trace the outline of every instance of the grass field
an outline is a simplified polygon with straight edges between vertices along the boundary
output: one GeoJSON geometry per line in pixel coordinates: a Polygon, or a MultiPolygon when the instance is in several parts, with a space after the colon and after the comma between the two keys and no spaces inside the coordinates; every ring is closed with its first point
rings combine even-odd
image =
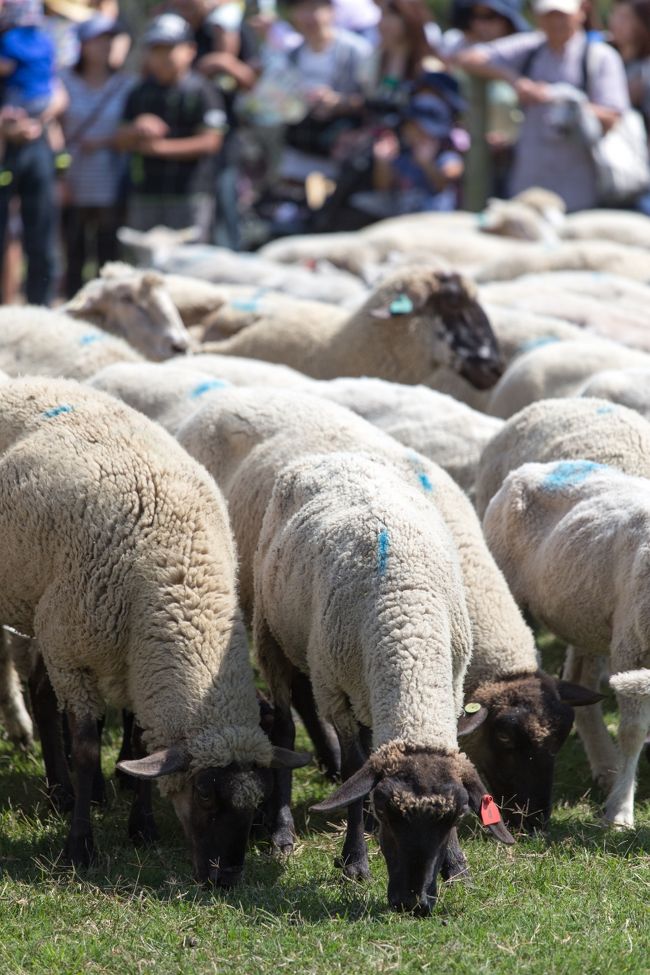
{"type": "MultiPolygon", "coordinates": [[[[158,847],[137,853],[125,838],[129,801],[109,781],[110,807],[95,816],[98,864],[82,877],[56,863],[67,830],[66,821],[49,813],[42,796],[40,758],[17,755],[8,745],[0,743],[0,973],[7,973],[199,973],[340,973],[377,972],[560,975],[650,973],[650,763],[643,757],[638,793],[638,823],[635,831],[611,832],[599,826],[599,796],[591,791],[587,763],[574,734],[561,753],[552,826],[548,838],[523,839],[511,849],[492,842],[469,820],[461,832],[472,873],[471,883],[443,886],[435,913],[426,921],[393,915],[386,908],[386,873],[376,844],[371,840],[372,885],[364,886],[341,880],[332,862],[341,842],[341,829],[307,813],[309,804],[328,791],[316,770],[301,770],[296,777],[295,801],[299,838],[296,853],[285,866],[275,861],[262,845],[250,851],[243,884],[228,896],[214,896],[191,884],[189,859],[173,812],[161,799],[155,805],[162,838],[158,847]]],[[[114,725],[105,737],[104,770],[111,775],[119,732],[114,725]]]]}

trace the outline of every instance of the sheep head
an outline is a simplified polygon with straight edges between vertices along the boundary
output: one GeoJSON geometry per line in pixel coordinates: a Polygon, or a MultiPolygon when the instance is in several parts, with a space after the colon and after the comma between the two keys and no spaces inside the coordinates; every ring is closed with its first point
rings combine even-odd
{"type": "Polygon", "coordinates": [[[190,845],[195,875],[198,882],[224,888],[231,887],[237,882],[243,870],[245,853],[255,814],[262,802],[270,796],[272,788],[272,767],[295,768],[309,764],[312,756],[276,747],[272,748],[271,767],[261,767],[253,762],[231,762],[224,766],[214,766],[193,770],[194,762],[188,751],[179,746],[173,746],[141,759],[118,762],[120,771],[141,779],[157,779],[172,776],[169,795],[190,845]]]}
{"type": "Polygon", "coordinates": [[[64,310],[75,317],[90,319],[106,331],[124,338],[135,348],[150,359],[161,360],[189,351],[191,339],[171,298],[166,289],[164,277],[153,270],[143,272],[122,264],[109,264],[102,269],[101,277],[90,282],[67,304],[64,310]]]}
{"type": "Polygon", "coordinates": [[[416,355],[418,368],[426,365],[430,372],[441,366],[448,366],[480,390],[494,386],[503,372],[503,366],[496,338],[471,284],[458,274],[427,269],[416,268],[406,270],[385,282],[374,294],[359,314],[364,314],[393,330],[392,343],[395,352],[405,363],[416,355]]]}
{"type": "Polygon", "coordinates": [[[502,681],[485,683],[472,693],[473,699],[487,708],[487,719],[466,741],[464,747],[483,775],[497,800],[503,807],[505,819],[513,828],[531,830],[545,827],[550,814],[555,758],[570,731],[574,717],[573,707],[593,704],[602,699],[602,695],[575,684],[553,678],[539,671],[534,674],[513,677],[502,681]]]}
{"type": "MultiPolygon", "coordinates": [[[[471,810],[479,816],[487,791],[470,761],[459,752],[450,754],[434,749],[393,741],[377,749],[363,766],[326,800],[313,807],[316,812],[328,812],[355,802],[369,794],[372,809],[379,825],[379,843],[388,867],[388,900],[392,909],[428,915],[437,898],[437,874],[445,876],[458,872],[453,868],[453,858],[460,855],[453,832],[460,818],[471,810]]],[[[514,840],[500,819],[488,827],[494,837],[510,845],[514,840]]],[[[472,727],[476,726],[484,718],[482,713],[472,727]]]]}

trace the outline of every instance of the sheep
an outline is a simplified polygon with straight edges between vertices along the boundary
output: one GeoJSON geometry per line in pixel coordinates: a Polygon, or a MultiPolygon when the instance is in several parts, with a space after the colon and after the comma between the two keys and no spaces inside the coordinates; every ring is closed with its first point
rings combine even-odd
{"type": "Polygon", "coordinates": [[[237,607],[235,553],[224,502],[210,477],[162,429],[109,396],[70,381],[38,378],[12,381],[0,387],[0,523],[6,548],[0,578],[0,619],[37,640],[60,706],[68,715],[76,780],[75,806],[65,854],[74,865],[86,865],[94,853],[89,803],[99,747],[97,723],[107,702],[133,710],[139,727],[133,745],[140,750],[143,740],[152,754],[121,763],[122,770],[141,778],[128,825],[133,839],[151,839],[155,834],[150,805],[150,778],[161,778],[161,790],[170,796],[189,839],[197,878],[229,887],[241,872],[249,828],[272,762],[303,760],[274,750],[261,729],[245,633],[237,607]]]}
{"type": "Polygon", "coordinates": [[[650,424],[631,409],[613,404],[604,399],[577,397],[544,400],[531,404],[510,418],[484,449],[479,462],[476,483],[476,510],[482,519],[492,497],[496,494],[508,474],[517,467],[530,462],[544,463],[556,460],[586,459],[614,467],[629,474],[650,477],[650,424]]]}
{"type": "Polygon", "coordinates": [[[525,275],[564,270],[605,271],[642,282],[648,282],[650,275],[647,252],[639,247],[628,246],[605,240],[576,240],[552,246],[541,244],[525,244],[502,257],[490,257],[472,274],[477,283],[511,280],[525,275]]]}
{"type": "Polygon", "coordinates": [[[447,471],[466,493],[472,494],[480,454],[484,446],[500,429],[503,421],[482,414],[457,401],[452,397],[422,386],[409,386],[368,378],[352,378],[316,383],[307,390],[350,409],[404,444],[434,461],[447,471]]]}
{"type": "MultiPolygon", "coordinates": [[[[201,352],[209,351],[211,341],[217,341],[235,334],[252,325],[262,326],[268,323],[282,322],[282,327],[290,331],[303,329],[305,321],[310,321],[310,326],[316,328],[321,324],[325,328],[342,324],[349,316],[350,312],[345,307],[297,298],[263,288],[254,289],[232,288],[233,293],[209,314],[205,316],[201,325],[201,352]]],[[[193,334],[197,335],[199,330],[195,328],[193,334]]]]}
{"type": "MultiPolygon", "coordinates": [[[[379,841],[389,869],[388,897],[391,908],[428,914],[435,899],[438,871],[446,877],[456,868],[460,850],[452,831],[468,805],[479,816],[486,790],[471,763],[457,751],[457,720],[463,710],[463,677],[471,651],[471,631],[458,556],[447,527],[421,493],[384,464],[354,453],[305,456],[279,473],[265,514],[255,559],[254,640],[260,664],[270,689],[275,710],[273,740],[278,746],[293,748],[295,733],[291,711],[292,674],[295,669],[310,677],[319,714],[334,725],[341,744],[343,786],[315,809],[327,812],[347,805],[349,822],[341,859],[346,877],[370,877],[363,827],[363,800],[368,793],[379,824],[379,841]],[[361,739],[361,728],[372,731],[371,755],[365,755],[361,739]]],[[[282,792],[278,795],[280,826],[274,841],[293,845],[290,818],[290,772],[285,772],[282,792]]],[[[492,833],[505,843],[515,842],[499,820],[492,833]]],[[[487,714],[476,714],[462,731],[474,730],[487,714]]]]}
{"type": "Polygon", "coordinates": [[[98,278],[91,280],[69,301],[63,306],[63,311],[73,317],[92,322],[107,332],[122,337],[147,358],[161,360],[188,350],[191,344],[191,338],[168,291],[163,276],[155,272],[136,270],[127,265],[116,262],[104,265],[98,278]]]}
{"type": "Polygon", "coordinates": [[[73,319],[67,315],[36,306],[5,306],[0,309],[0,368],[10,375],[33,374],[48,376],[60,376],[80,380],[86,379],[105,366],[117,362],[142,362],[141,356],[124,341],[108,334],[91,324],[73,319]]]}
{"type": "Polygon", "coordinates": [[[605,821],[618,826],[633,827],[635,779],[638,760],[650,727],[650,647],[648,639],[647,581],[650,534],[650,483],[588,460],[577,460],[540,464],[526,464],[509,474],[485,513],[484,528],[488,544],[504,572],[517,601],[556,634],[577,647],[583,655],[609,656],[610,686],[615,690],[620,712],[618,740],[619,761],[605,807],[605,821]]]}
{"type": "Polygon", "coordinates": [[[202,244],[187,244],[175,247],[155,247],[152,255],[146,235],[130,230],[126,236],[123,228],[120,236],[124,241],[128,235],[129,246],[138,248],[140,255],[138,262],[161,272],[199,278],[211,282],[249,285],[253,280],[258,287],[266,287],[302,298],[336,304],[349,300],[362,300],[366,289],[359,279],[332,266],[317,264],[312,267],[288,267],[266,259],[258,254],[235,253],[225,248],[202,244]]]}
{"type": "Polygon", "coordinates": [[[577,392],[579,396],[604,399],[625,406],[641,414],[646,420],[650,420],[650,367],[643,369],[618,369],[606,370],[591,377],[586,382],[577,392]]]}
{"type": "Polygon", "coordinates": [[[514,281],[483,286],[480,290],[481,300],[488,305],[492,303],[531,312],[560,317],[584,329],[583,336],[595,335],[647,350],[650,346],[647,334],[647,304],[650,297],[650,288],[614,275],[577,271],[525,276],[514,281]]]}
{"type": "Polygon", "coordinates": [[[595,339],[588,341],[571,341],[543,344],[518,357],[508,368],[492,391],[487,410],[491,415],[507,419],[535,401],[575,395],[589,377],[607,368],[621,368],[644,367],[650,365],[650,356],[615,343],[595,339]]]}
{"type": "Polygon", "coordinates": [[[542,213],[515,198],[511,200],[490,199],[486,208],[480,215],[479,225],[482,232],[529,241],[542,242],[548,244],[555,244],[560,240],[559,230],[561,217],[557,220],[550,220],[542,213]]]}
{"type": "Polygon", "coordinates": [[[501,366],[496,342],[487,318],[477,301],[471,285],[455,274],[447,275],[423,269],[417,269],[392,276],[376,290],[361,310],[342,323],[325,325],[306,320],[300,330],[284,328],[281,321],[252,325],[229,339],[211,346],[211,351],[229,355],[247,356],[288,365],[315,378],[331,378],[354,375],[373,375],[393,381],[436,386],[436,372],[446,365],[480,389],[492,387],[498,378],[501,366]]]}
{"type": "Polygon", "coordinates": [[[582,211],[568,215],[563,227],[563,236],[567,239],[585,239],[608,240],[629,246],[650,249],[650,227],[646,216],[642,213],[624,210],[597,209],[599,210],[582,211]]]}
{"type": "Polygon", "coordinates": [[[14,648],[14,640],[19,638],[3,628],[0,632],[0,718],[10,741],[22,750],[30,750],[33,744],[33,722],[25,703],[21,682],[21,678],[16,667],[14,648]]]}
{"type": "MultiPolygon", "coordinates": [[[[286,464],[306,454],[340,451],[363,453],[397,470],[408,485],[415,485],[443,517],[459,550],[472,626],[474,649],[465,691],[488,709],[490,715],[482,727],[467,739],[467,753],[476,760],[496,796],[515,801],[505,810],[506,820],[532,828],[545,822],[550,809],[554,755],[569,732],[573,717],[571,706],[593,703],[600,697],[568,683],[558,682],[539,671],[533,636],[524,622],[484,542],[481,527],[469,499],[442,469],[338,405],[295,392],[251,388],[226,390],[193,414],[177,431],[177,440],[214,475],[226,498],[240,560],[240,599],[245,618],[253,617],[253,564],[263,519],[277,477],[286,464]],[[525,745],[515,757],[500,740],[504,723],[515,730],[525,745]]],[[[313,741],[326,766],[332,770],[337,762],[328,741],[313,741]]],[[[301,716],[308,712],[307,702],[303,700],[301,716]]]]}
{"type": "Polygon", "coordinates": [[[161,368],[179,369],[192,371],[199,370],[233,385],[277,386],[283,388],[303,387],[311,383],[310,378],[290,367],[253,358],[217,354],[205,352],[191,356],[168,360],[161,368]]]}
{"type": "Polygon", "coordinates": [[[183,369],[151,363],[139,365],[128,363],[118,363],[101,370],[87,381],[87,385],[111,395],[158,423],[173,434],[180,424],[210,396],[229,385],[225,380],[216,379],[209,373],[194,369],[183,369]]]}

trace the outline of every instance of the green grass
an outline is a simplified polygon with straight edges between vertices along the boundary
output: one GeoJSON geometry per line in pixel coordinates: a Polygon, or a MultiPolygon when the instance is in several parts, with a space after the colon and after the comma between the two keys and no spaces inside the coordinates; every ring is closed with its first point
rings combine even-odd
{"type": "MultiPolygon", "coordinates": [[[[17,755],[7,744],[0,744],[0,973],[178,973],[348,973],[369,972],[562,975],[566,973],[650,973],[650,764],[642,758],[635,831],[611,832],[599,826],[600,796],[592,791],[587,765],[578,741],[573,735],[561,753],[550,839],[523,839],[512,849],[490,842],[478,827],[467,821],[462,838],[472,871],[472,882],[443,887],[435,913],[427,921],[393,915],[386,908],[386,872],[376,844],[371,840],[372,884],[364,886],[342,880],[332,863],[343,832],[308,814],[308,806],[328,788],[314,769],[301,770],[296,776],[295,801],[299,840],[295,855],[282,866],[260,845],[250,852],[243,884],[228,896],[211,895],[191,884],[189,861],[179,828],[169,807],[159,799],[155,808],[161,832],[160,845],[145,853],[135,851],[125,837],[129,801],[109,781],[110,807],[94,815],[98,864],[82,877],[56,862],[66,834],[66,821],[49,813],[41,793],[40,759],[17,755]]],[[[112,725],[104,752],[105,770],[110,775],[120,732],[112,725]]]]}

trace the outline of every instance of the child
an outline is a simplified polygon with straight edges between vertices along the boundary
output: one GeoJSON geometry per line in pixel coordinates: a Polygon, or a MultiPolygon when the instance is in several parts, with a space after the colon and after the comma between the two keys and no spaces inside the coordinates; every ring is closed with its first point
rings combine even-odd
{"type": "Polygon", "coordinates": [[[450,142],[453,125],[453,117],[449,106],[433,94],[419,94],[412,99],[400,128],[400,140],[389,130],[379,137],[374,146],[374,183],[376,191],[392,196],[392,212],[399,213],[455,209],[457,204],[457,189],[464,171],[463,159],[450,142]]]}
{"type": "Polygon", "coordinates": [[[122,125],[116,136],[116,147],[131,154],[131,190],[128,201],[127,225],[145,231],[158,224],[180,230],[191,225],[199,228],[202,242],[209,241],[214,212],[214,162],[222,144],[226,121],[223,103],[214,86],[190,69],[196,53],[191,27],[177,14],[168,13],[157,17],[150,23],[143,36],[145,51],[145,79],[132,90],[126,102],[122,125]]]}
{"type": "Polygon", "coordinates": [[[55,52],[51,38],[39,27],[42,16],[41,4],[19,0],[4,0],[0,5],[0,77],[4,78],[3,104],[22,109],[31,117],[41,117],[47,112],[54,95],[55,52]]]}

